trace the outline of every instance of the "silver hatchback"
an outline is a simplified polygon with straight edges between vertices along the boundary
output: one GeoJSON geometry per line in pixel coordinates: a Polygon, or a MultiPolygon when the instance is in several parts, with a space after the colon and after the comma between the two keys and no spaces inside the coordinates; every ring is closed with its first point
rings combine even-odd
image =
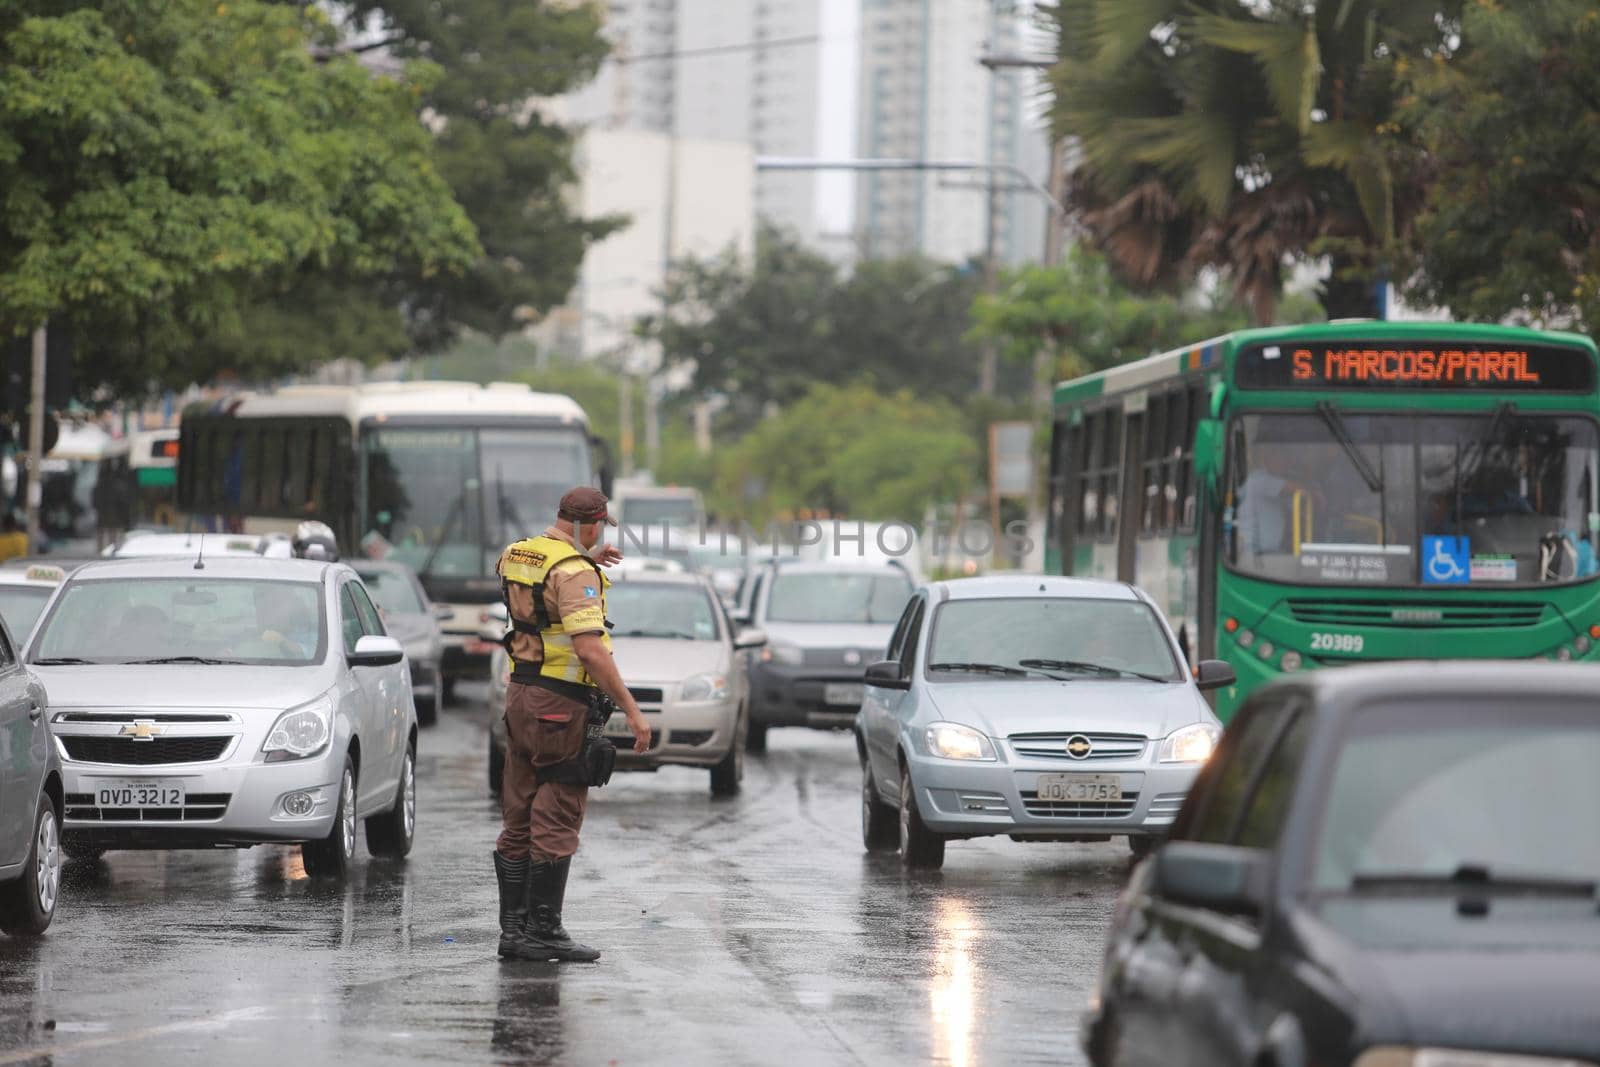
{"type": "Polygon", "coordinates": [[[378,855],[405,856],[413,843],[416,809],[415,764],[417,725],[407,665],[355,572],[345,565],[310,561],[215,557],[96,562],[76,570],[53,597],[32,636],[25,660],[50,692],[50,726],[63,766],[65,847],[70,856],[93,857],[110,848],[245,847],[266,842],[301,843],[306,870],[313,875],[343,876],[354,857],[359,819],[365,819],[369,850],[378,855]]]}
{"type": "Polygon", "coordinates": [[[915,594],[894,630],[886,661],[869,666],[856,731],[863,774],[861,827],[868,850],[899,848],[908,866],[942,865],[947,840],[1003,834],[1021,840],[1102,840],[1126,834],[1136,854],[1144,852],[1167,829],[1222,731],[1199,690],[1231,683],[1234,672],[1222,661],[1207,661],[1191,674],[1169,628],[1147,596],[1125,583],[1031,576],[994,576],[929,584],[915,594]]]}

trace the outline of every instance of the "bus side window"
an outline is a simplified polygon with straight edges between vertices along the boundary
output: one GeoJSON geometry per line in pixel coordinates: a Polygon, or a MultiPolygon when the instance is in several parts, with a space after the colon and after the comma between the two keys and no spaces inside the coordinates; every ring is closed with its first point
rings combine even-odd
{"type": "Polygon", "coordinates": [[[1079,449],[1075,467],[1077,474],[1076,483],[1079,489],[1076,531],[1079,537],[1092,539],[1097,536],[1099,521],[1099,488],[1098,469],[1103,448],[1102,413],[1096,413],[1085,418],[1081,428],[1083,447],[1079,449]]]}
{"type": "Polygon", "coordinates": [[[1163,527],[1167,532],[1193,524],[1184,522],[1186,497],[1192,462],[1194,425],[1191,417],[1194,404],[1192,391],[1170,394],[1166,424],[1165,465],[1165,483],[1163,491],[1163,527]]]}
{"type": "Polygon", "coordinates": [[[1177,521],[1178,528],[1187,531],[1195,530],[1197,522],[1197,488],[1194,475],[1194,436],[1200,421],[1207,416],[1208,398],[1206,384],[1203,379],[1194,383],[1189,390],[1189,416],[1183,441],[1184,452],[1178,464],[1180,476],[1177,498],[1181,505],[1177,521]]]}
{"type": "Polygon", "coordinates": [[[1165,511],[1162,500],[1166,429],[1169,408],[1178,406],[1169,403],[1170,394],[1158,394],[1150,398],[1144,422],[1144,436],[1141,469],[1141,500],[1140,533],[1144,535],[1154,534],[1162,528],[1165,511]]]}
{"type": "Polygon", "coordinates": [[[284,426],[268,424],[260,429],[258,436],[258,494],[254,499],[260,510],[273,514],[279,510],[284,478],[283,460],[285,443],[290,434],[284,426]]]}
{"type": "Polygon", "coordinates": [[[1118,535],[1124,436],[1124,412],[1119,408],[1111,408],[1104,413],[1105,429],[1105,438],[1100,479],[1100,494],[1101,538],[1114,541],[1118,535]]]}
{"type": "Polygon", "coordinates": [[[281,498],[281,505],[286,512],[301,512],[307,499],[311,446],[310,442],[314,439],[315,429],[308,432],[297,432],[289,434],[285,439],[284,470],[281,498]]]}

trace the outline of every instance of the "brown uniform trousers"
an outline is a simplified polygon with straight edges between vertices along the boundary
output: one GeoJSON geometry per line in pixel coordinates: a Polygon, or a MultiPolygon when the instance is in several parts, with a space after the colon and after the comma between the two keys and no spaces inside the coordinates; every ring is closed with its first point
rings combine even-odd
{"type": "Polygon", "coordinates": [[[584,704],[539,687],[512,682],[508,686],[505,719],[507,741],[502,788],[503,828],[496,845],[499,852],[512,861],[529,855],[535,863],[556,861],[575,854],[586,809],[588,787],[556,782],[538,783],[534,771],[578,756],[586,726],[584,704]]]}

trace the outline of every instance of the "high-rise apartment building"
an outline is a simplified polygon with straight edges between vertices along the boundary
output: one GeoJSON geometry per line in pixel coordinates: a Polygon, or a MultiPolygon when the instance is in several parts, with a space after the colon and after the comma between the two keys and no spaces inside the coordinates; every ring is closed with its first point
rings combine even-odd
{"type": "MultiPolygon", "coordinates": [[[[1029,91],[1032,75],[1026,69],[1002,68],[992,72],[979,62],[984,56],[1014,56],[1034,50],[1027,31],[1028,6],[1012,0],[862,0],[857,141],[861,157],[965,163],[997,163],[1021,168],[1042,183],[1048,163],[1045,132],[1031,114],[1029,91]]],[[[863,255],[886,256],[920,253],[941,261],[960,262],[985,253],[992,224],[997,258],[1010,263],[1039,257],[1043,243],[1043,205],[1033,193],[1017,189],[1017,179],[1000,172],[865,172],[857,182],[855,226],[863,255]],[[991,222],[989,186],[995,185],[991,222]]]]}

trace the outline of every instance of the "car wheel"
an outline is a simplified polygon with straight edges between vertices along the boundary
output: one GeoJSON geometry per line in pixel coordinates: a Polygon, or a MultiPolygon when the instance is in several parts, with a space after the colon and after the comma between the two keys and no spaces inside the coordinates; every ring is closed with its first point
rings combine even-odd
{"type": "Polygon", "coordinates": [[[713,796],[729,796],[737,794],[740,790],[744,771],[744,760],[747,741],[748,722],[746,714],[742,711],[736,718],[735,732],[727,755],[717,764],[710,769],[710,788],[713,796]]]}
{"type": "Polygon", "coordinates": [[[59,814],[49,796],[41,796],[34,824],[29,855],[20,876],[0,886],[0,929],[14,936],[31,936],[43,933],[51,924],[59,897],[61,855],[59,814]]]}
{"type": "Polygon", "coordinates": [[[436,670],[433,677],[432,695],[421,699],[416,702],[416,710],[417,718],[419,726],[431,726],[437,722],[442,709],[443,697],[443,681],[442,674],[436,670]]]}
{"type": "Polygon", "coordinates": [[[753,753],[765,753],[767,749],[767,734],[768,728],[766,724],[758,724],[752,721],[749,725],[746,740],[746,751],[753,753]]]}
{"type": "Polygon", "coordinates": [[[503,749],[497,744],[492,730],[488,739],[488,782],[490,793],[498,798],[501,794],[503,783],[505,756],[503,749]]]}
{"type": "Polygon", "coordinates": [[[903,864],[908,867],[923,869],[939,869],[943,864],[946,844],[944,836],[928,829],[922,820],[916,803],[914,787],[908,767],[903,767],[901,773],[899,824],[899,849],[903,864]]]}
{"type": "Polygon", "coordinates": [[[861,826],[863,845],[868,852],[885,852],[892,851],[897,847],[899,830],[894,810],[882,801],[876,786],[869,761],[862,759],[861,826]]]}
{"type": "Polygon", "coordinates": [[[1132,856],[1135,861],[1141,860],[1150,855],[1161,842],[1161,837],[1150,835],[1129,835],[1128,842],[1132,856]]]}
{"type": "Polygon", "coordinates": [[[369,853],[374,856],[400,859],[408,855],[413,845],[416,816],[415,748],[408,748],[403,763],[394,805],[390,810],[368,818],[365,823],[369,853]]]}
{"type": "Polygon", "coordinates": [[[354,767],[348,755],[345,760],[339,788],[339,799],[332,828],[326,838],[315,842],[307,842],[302,845],[302,859],[306,871],[310,876],[341,879],[346,876],[354,860],[357,830],[354,767]]]}

